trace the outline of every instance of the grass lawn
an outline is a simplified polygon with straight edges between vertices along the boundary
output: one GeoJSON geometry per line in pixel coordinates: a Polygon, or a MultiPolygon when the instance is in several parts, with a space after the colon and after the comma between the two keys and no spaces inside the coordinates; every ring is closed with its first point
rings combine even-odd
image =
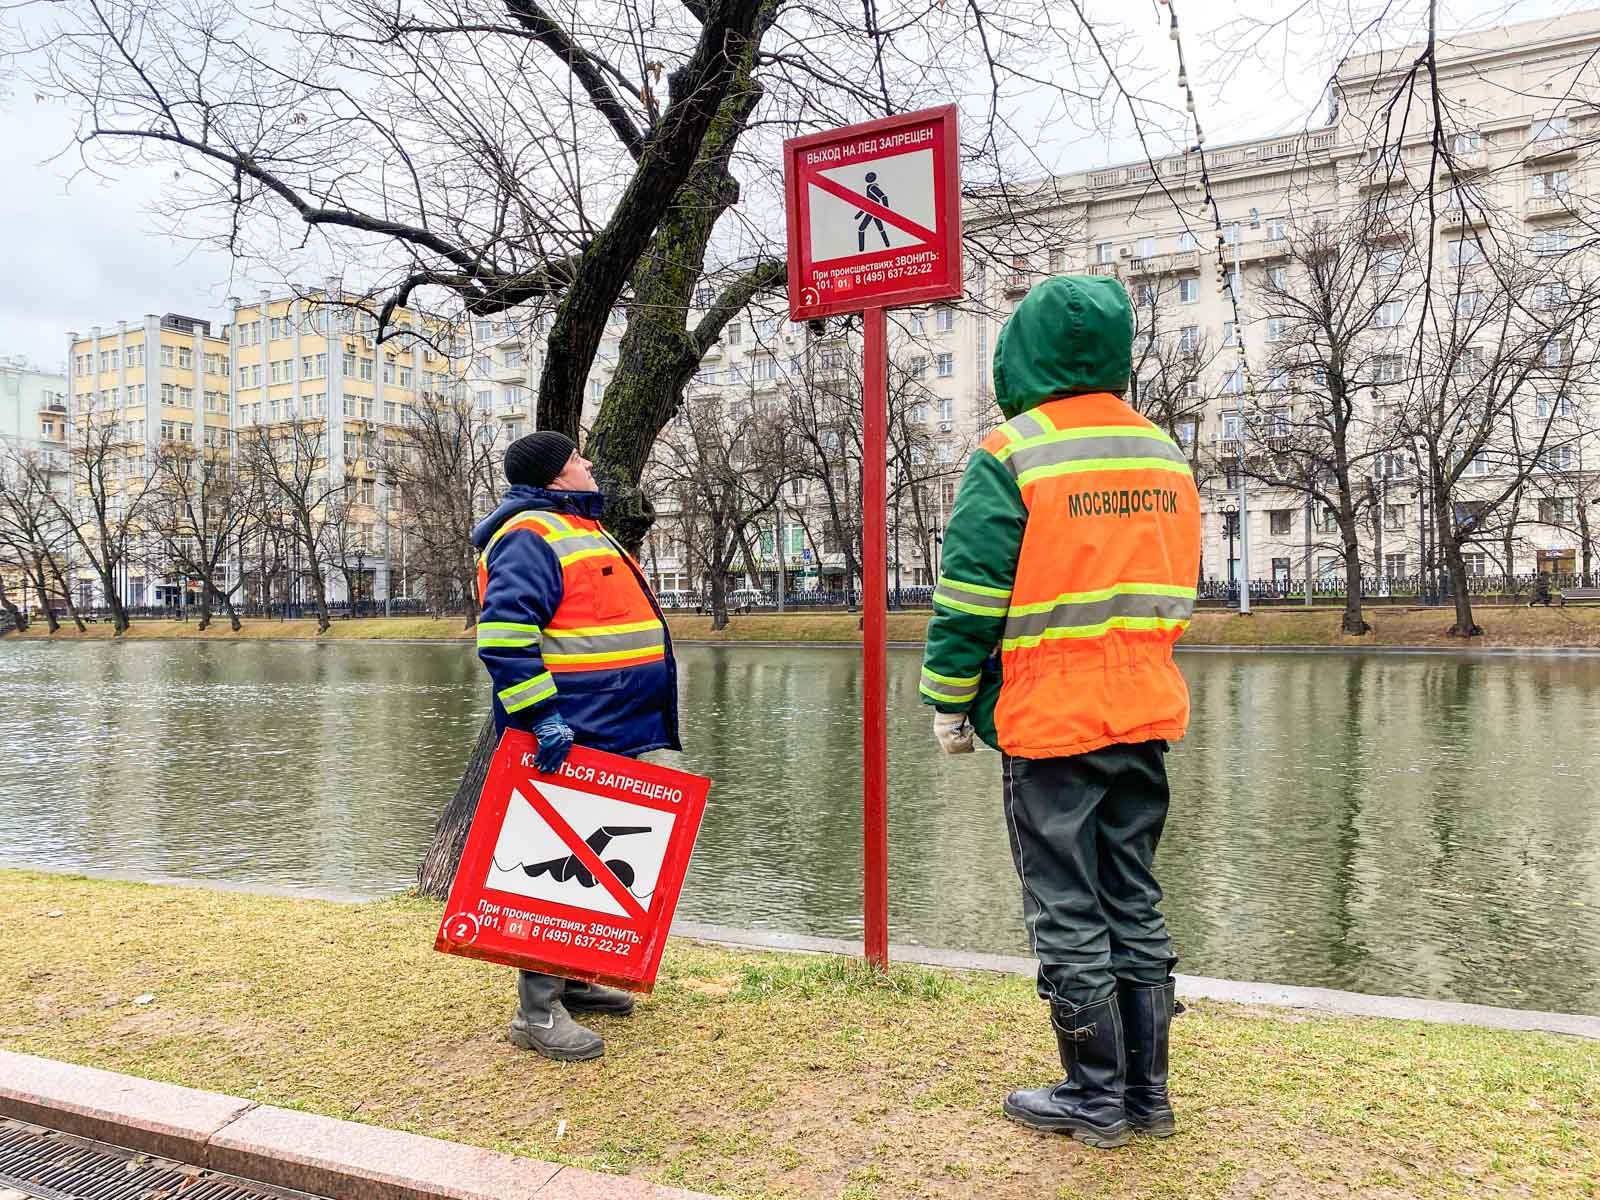
{"type": "Polygon", "coordinates": [[[1173,1084],[1181,1134],[1106,1153],[1007,1124],[998,1114],[1004,1091],[1058,1075],[1044,1009],[1024,979],[901,968],[880,979],[848,959],[732,951],[674,941],[657,989],[632,1019],[600,1021],[609,1052],[595,1064],[558,1065],[512,1049],[500,1036],[513,1006],[510,972],[433,952],[438,906],[412,899],[345,905],[1,871],[0,1047],[214,1090],[281,1105],[729,1195],[793,1197],[1140,1197],[1594,1197],[1600,1194],[1600,1045],[1575,1039],[1412,1023],[1318,1017],[1201,1002],[1174,1025],[1173,1084]]]}
{"type": "MultiPolygon", "coordinates": [[[[1374,632],[1361,637],[1344,637],[1339,631],[1341,609],[1264,608],[1246,619],[1229,610],[1201,609],[1184,639],[1188,645],[1387,647],[1472,648],[1600,648],[1600,606],[1573,606],[1565,608],[1487,607],[1474,610],[1485,636],[1469,640],[1448,636],[1453,610],[1374,607],[1365,611],[1374,632]]],[[[127,636],[137,638],[361,640],[471,640],[460,619],[407,618],[336,620],[326,635],[318,635],[315,620],[247,620],[235,635],[223,620],[201,634],[193,621],[136,621],[127,636]]],[[[713,632],[709,616],[673,613],[667,618],[674,637],[686,641],[859,642],[859,614],[736,614],[725,630],[713,632]]],[[[890,641],[920,642],[924,637],[928,613],[891,613],[886,624],[890,641]]],[[[69,623],[56,637],[62,639],[111,637],[110,625],[96,624],[80,635],[69,623]]],[[[42,626],[35,624],[23,637],[48,637],[42,626]]]]}

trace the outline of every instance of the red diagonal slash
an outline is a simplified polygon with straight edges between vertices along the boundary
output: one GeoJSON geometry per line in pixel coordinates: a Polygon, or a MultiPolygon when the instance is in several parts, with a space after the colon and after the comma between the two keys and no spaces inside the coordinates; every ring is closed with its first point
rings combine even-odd
{"type": "MultiPolygon", "coordinates": [[[[648,914],[628,889],[614,876],[597,855],[560,815],[536,786],[529,783],[526,787],[525,799],[558,836],[573,854],[628,914],[634,920],[645,920],[648,914]]],[[[518,786],[518,793],[524,793],[524,787],[518,786]]]]}
{"type": "Polygon", "coordinates": [[[938,243],[939,235],[905,216],[882,206],[825,176],[815,175],[806,178],[808,183],[836,197],[854,205],[864,213],[880,219],[924,243],[932,245],[938,243]]]}

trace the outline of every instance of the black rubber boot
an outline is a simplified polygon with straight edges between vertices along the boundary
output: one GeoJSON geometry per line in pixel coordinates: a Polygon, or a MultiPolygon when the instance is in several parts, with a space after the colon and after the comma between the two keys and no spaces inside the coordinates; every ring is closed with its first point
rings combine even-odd
{"type": "Polygon", "coordinates": [[[519,1049],[536,1051],[545,1057],[562,1061],[582,1061],[601,1057],[605,1045],[599,1035],[572,1020],[562,1000],[566,980],[560,977],[522,970],[518,972],[519,1006],[508,1031],[508,1039],[519,1049]]]}
{"type": "Polygon", "coordinates": [[[1175,1008],[1175,981],[1170,978],[1163,985],[1139,985],[1119,981],[1117,996],[1126,1044],[1127,1068],[1125,1103],[1127,1120],[1135,1131],[1158,1137],[1170,1137],[1176,1130],[1168,1089],[1169,1032],[1175,1008]]]}
{"type": "Polygon", "coordinates": [[[1119,1008],[1115,995],[1098,1002],[1075,1009],[1068,1003],[1052,1002],[1051,1015],[1065,1078],[1054,1086],[1014,1091],[1004,1100],[1003,1111],[1007,1117],[1036,1130],[1069,1133],[1076,1139],[1096,1148],[1114,1148],[1129,1142],[1131,1133],[1124,1109],[1126,1062],[1119,1008]]]}
{"type": "Polygon", "coordinates": [[[562,1000],[569,1013],[590,1013],[625,1017],[632,1014],[635,1004],[635,995],[629,992],[583,981],[567,980],[562,1000]]]}

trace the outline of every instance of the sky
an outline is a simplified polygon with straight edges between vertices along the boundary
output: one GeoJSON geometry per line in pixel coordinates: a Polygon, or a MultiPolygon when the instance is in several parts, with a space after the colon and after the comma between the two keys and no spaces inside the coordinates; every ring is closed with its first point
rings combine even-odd
{"type": "MultiPolygon", "coordinates": [[[[170,177],[170,168],[131,168],[110,179],[84,172],[71,151],[72,115],[19,85],[0,97],[0,168],[11,185],[0,188],[0,225],[7,233],[0,263],[0,357],[22,356],[47,369],[63,369],[68,331],[138,320],[146,313],[177,312],[221,322],[229,295],[248,297],[273,280],[254,279],[229,254],[172,237],[151,210],[170,177]]],[[[1338,52],[1318,25],[1305,17],[1258,43],[1252,55],[1238,52],[1239,14],[1270,20],[1305,7],[1300,0],[1180,0],[1178,6],[1199,112],[1210,146],[1299,129],[1323,121],[1325,85],[1338,52]]],[[[1152,95],[1177,99],[1175,58],[1164,9],[1153,0],[1085,0],[1085,9],[1107,40],[1123,39],[1120,56],[1136,65],[1128,79],[1142,79],[1152,95]]],[[[1446,24],[1474,28],[1590,7],[1570,0],[1458,0],[1447,5],[1446,24]]],[[[1138,158],[1141,152],[1129,114],[1125,109],[1105,132],[1058,148],[1058,172],[1138,158]]],[[[1395,41],[1413,41],[1414,30],[1401,28],[1395,41]]]]}

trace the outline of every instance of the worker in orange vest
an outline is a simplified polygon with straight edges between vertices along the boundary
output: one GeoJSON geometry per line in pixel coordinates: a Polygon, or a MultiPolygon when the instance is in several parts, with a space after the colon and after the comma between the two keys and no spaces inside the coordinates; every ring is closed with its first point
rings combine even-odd
{"type": "MultiPolygon", "coordinates": [[[[603,501],[588,462],[569,438],[556,431],[539,431],[512,442],[505,455],[504,472],[510,487],[499,507],[474,530],[481,608],[476,647],[495,687],[493,711],[498,734],[509,727],[529,731],[537,738],[536,765],[544,774],[557,771],[574,743],[632,757],[659,748],[680,749],[675,667],[664,619],[639,565],[600,524],[603,501]]],[[[628,1016],[635,1005],[631,993],[537,972],[519,971],[518,1008],[507,1037],[515,1045],[557,1060],[587,1060],[603,1054],[603,1038],[571,1018],[573,1011],[628,1016]]]]}
{"type": "Polygon", "coordinates": [[[1171,651],[1192,616],[1200,563],[1200,505],[1190,466],[1178,444],[1123,401],[1131,373],[1133,314],[1122,284],[1108,277],[1055,277],[1040,284],[1019,304],[998,338],[994,359],[995,398],[1008,420],[985,439],[966,469],[946,533],[920,689],[946,753],[970,752],[975,734],[1002,751],[1004,809],[1025,917],[1065,1076],[1058,1084],[1011,1092],[1002,1106],[1007,1117],[1036,1129],[1063,1132],[1095,1147],[1121,1146],[1135,1130],[1166,1137],[1175,1129],[1167,1086],[1169,1025],[1175,1008],[1174,955],[1152,866],[1170,801],[1163,755],[1185,733],[1190,700],[1171,651]]]}

